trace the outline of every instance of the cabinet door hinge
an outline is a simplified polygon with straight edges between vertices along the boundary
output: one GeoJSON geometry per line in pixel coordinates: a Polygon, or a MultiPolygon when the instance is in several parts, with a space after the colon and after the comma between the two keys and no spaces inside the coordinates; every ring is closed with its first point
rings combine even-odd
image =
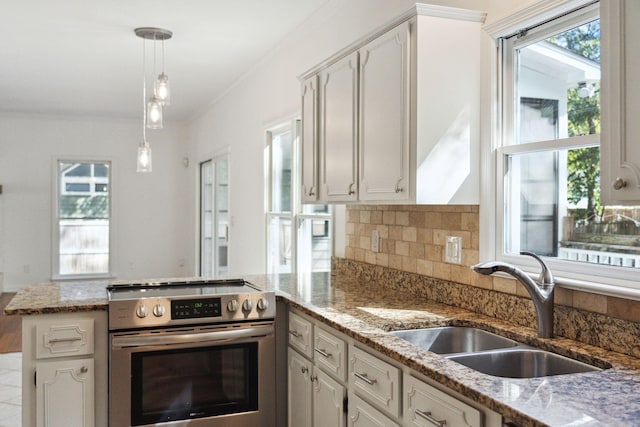
{"type": "Polygon", "coordinates": [[[37,371],[35,371],[34,374],[34,386],[38,387],[37,386],[37,371]]]}
{"type": "Polygon", "coordinates": [[[344,396],[343,401],[343,413],[348,414],[348,396],[344,396]]]}

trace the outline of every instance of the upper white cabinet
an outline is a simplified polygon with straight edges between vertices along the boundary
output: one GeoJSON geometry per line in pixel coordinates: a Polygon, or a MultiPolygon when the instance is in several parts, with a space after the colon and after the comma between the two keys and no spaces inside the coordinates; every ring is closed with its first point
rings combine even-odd
{"type": "Polygon", "coordinates": [[[477,204],[479,200],[479,186],[480,24],[484,19],[484,13],[446,7],[417,4],[412,10],[336,54],[302,75],[303,131],[303,200],[310,202],[457,204],[477,204]],[[319,198],[309,198],[307,171],[312,164],[318,168],[319,198]],[[318,78],[317,104],[319,108],[315,115],[309,107],[309,84],[318,78]]]}
{"type": "Polygon", "coordinates": [[[640,204],[640,122],[638,118],[640,114],[640,52],[637,47],[640,36],[640,3],[636,0],[612,0],[600,2],[601,15],[602,73],[602,108],[601,117],[602,121],[601,144],[601,197],[603,205],[630,204],[640,204]]]}
{"type": "Polygon", "coordinates": [[[360,106],[359,127],[360,131],[359,174],[359,199],[363,201],[407,200],[408,196],[405,191],[409,186],[410,167],[409,162],[409,124],[409,95],[410,63],[409,52],[410,38],[409,23],[406,22],[384,34],[360,49],[360,106]]]}
{"type": "Polygon", "coordinates": [[[357,158],[358,140],[357,136],[358,68],[358,52],[354,53],[340,60],[326,69],[320,72],[320,122],[319,137],[321,168],[320,198],[325,201],[340,202],[357,200],[357,158]]]}

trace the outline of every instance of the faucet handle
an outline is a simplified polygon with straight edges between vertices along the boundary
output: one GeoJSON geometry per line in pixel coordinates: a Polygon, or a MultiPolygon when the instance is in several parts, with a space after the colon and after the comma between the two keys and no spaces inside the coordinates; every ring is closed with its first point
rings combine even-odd
{"type": "Polygon", "coordinates": [[[530,256],[537,260],[541,266],[542,269],[538,281],[541,286],[545,286],[554,285],[554,279],[552,274],[542,259],[534,253],[526,251],[521,251],[520,254],[530,256]]]}

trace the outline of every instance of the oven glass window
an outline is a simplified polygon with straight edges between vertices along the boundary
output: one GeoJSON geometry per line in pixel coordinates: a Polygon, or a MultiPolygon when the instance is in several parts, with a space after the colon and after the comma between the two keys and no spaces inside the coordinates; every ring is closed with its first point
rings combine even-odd
{"type": "Polygon", "coordinates": [[[131,415],[132,425],[140,425],[252,411],[258,410],[258,343],[242,344],[214,347],[133,353],[131,361],[132,365],[131,415]]]}

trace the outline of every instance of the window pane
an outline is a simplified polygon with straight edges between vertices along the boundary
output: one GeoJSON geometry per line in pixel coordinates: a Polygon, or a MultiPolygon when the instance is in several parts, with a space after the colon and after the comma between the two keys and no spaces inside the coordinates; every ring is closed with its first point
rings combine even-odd
{"type": "Polygon", "coordinates": [[[505,252],[515,254],[524,250],[547,256],[573,261],[640,268],[640,247],[637,243],[640,239],[640,207],[603,207],[599,201],[599,147],[585,147],[575,149],[548,151],[507,156],[507,173],[505,184],[507,194],[505,206],[505,252]]]}
{"type": "Polygon", "coordinates": [[[308,272],[329,271],[331,266],[331,245],[330,222],[328,219],[321,219],[305,218],[300,221],[300,225],[298,233],[298,272],[308,272]]]}
{"type": "Polygon", "coordinates": [[[58,188],[66,190],[58,194],[58,219],[59,240],[58,245],[60,275],[83,274],[101,274],[109,272],[109,246],[110,202],[108,188],[109,176],[99,177],[100,182],[95,184],[92,170],[108,171],[108,163],[71,163],[59,162],[59,179],[61,184],[58,188]],[[94,193],[90,190],[95,187],[94,193]]]}
{"type": "Polygon", "coordinates": [[[273,136],[272,145],[272,174],[273,178],[272,187],[272,206],[271,208],[273,212],[291,212],[291,196],[292,150],[292,144],[291,131],[279,134],[273,136]]]}
{"type": "Polygon", "coordinates": [[[579,135],[600,133],[600,20],[591,22],[554,35],[545,39],[516,50],[515,55],[517,65],[516,76],[516,143],[522,143],[560,139],[579,135]]]}
{"type": "Polygon", "coordinates": [[[272,217],[269,224],[268,249],[268,253],[269,259],[268,264],[270,269],[269,273],[292,273],[292,222],[290,218],[278,217],[272,217]]]}

